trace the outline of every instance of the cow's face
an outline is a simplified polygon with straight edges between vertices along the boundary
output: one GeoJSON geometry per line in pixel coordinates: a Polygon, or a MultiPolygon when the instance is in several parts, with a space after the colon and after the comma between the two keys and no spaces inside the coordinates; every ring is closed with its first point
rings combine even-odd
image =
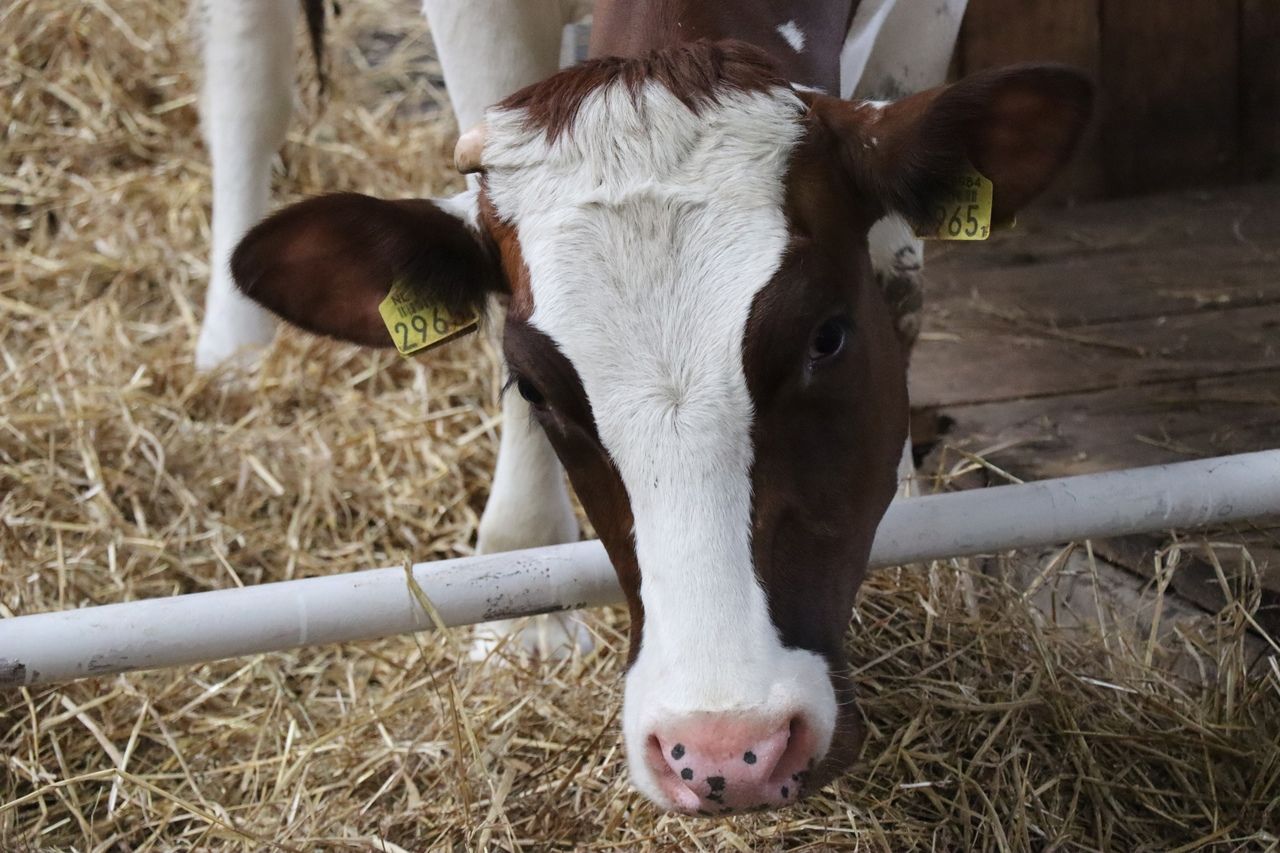
{"type": "Polygon", "coordinates": [[[633,618],[623,726],[635,782],[655,800],[671,808],[711,811],[795,800],[814,763],[827,755],[838,725],[843,746],[853,746],[854,710],[843,679],[842,642],[875,527],[894,490],[907,419],[904,364],[889,317],[870,274],[866,235],[875,213],[843,180],[833,138],[795,90],[745,64],[740,86],[678,92],[682,68],[628,82],[574,70],[525,92],[488,116],[483,147],[483,223],[497,237],[513,294],[505,332],[509,368],[556,449],[623,579],[633,618]]]}
{"type": "Polygon", "coordinates": [[[971,160],[995,181],[997,216],[1007,216],[1041,186],[1066,157],[1087,115],[1088,85],[1061,69],[1023,69],[881,109],[796,92],[750,48],[701,44],[636,60],[598,62],[563,72],[491,109],[484,131],[466,139],[467,158],[483,173],[472,225],[439,233],[447,216],[434,208],[345,197],[304,203],[255,229],[238,252],[233,269],[247,293],[309,328],[371,343],[382,342],[374,319],[356,335],[349,327],[379,302],[390,279],[419,269],[420,286],[453,305],[466,300],[465,279],[509,292],[505,353],[516,386],[554,445],[619,574],[633,619],[623,727],[634,781],[656,803],[676,810],[714,813],[793,801],[852,758],[861,740],[842,645],[876,526],[892,496],[907,420],[905,365],[886,306],[871,277],[867,230],[888,208],[919,215],[948,174],[971,160]],[[295,293],[321,266],[340,286],[342,309],[322,309],[295,293]],[[277,260],[319,254],[306,270],[277,260]],[[354,282],[382,278],[369,292],[354,282]]]}

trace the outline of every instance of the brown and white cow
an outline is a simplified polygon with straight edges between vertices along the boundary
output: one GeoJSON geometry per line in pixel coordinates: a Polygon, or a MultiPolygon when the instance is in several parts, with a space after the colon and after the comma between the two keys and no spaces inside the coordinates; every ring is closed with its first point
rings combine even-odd
{"type": "MultiPolygon", "coordinates": [[[[849,3],[602,2],[595,9],[592,52],[601,58],[561,71],[504,99],[458,145],[461,164],[479,175],[478,187],[446,202],[333,195],[303,201],[259,223],[239,244],[230,267],[243,293],[305,330],[375,347],[392,344],[377,308],[396,279],[457,312],[484,311],[494,293],[506,298],[504,352],[516,389],[566,471],[615,566],[631,611],[631,645],[622,726],[634,782],[655,804],[690,813],[724,812],[794,802],[853,760],[862,738],[842,643],[876,527],[894,493],[907,426],[906,352],[872,268],[867,232],[889,212],[922,222],[935,196],[970,163],[994,182],[994,221],[1006,221],[1062,167],[1088,119],[1092,86],[1076,72],[1057,66],[1025,66],[990,72],[888,104],[838,99],[840,55],[852,11],[849,3]]],[[[504,442],[502,465],[545,465],[538,455],[513,458],[504,442]]]]}

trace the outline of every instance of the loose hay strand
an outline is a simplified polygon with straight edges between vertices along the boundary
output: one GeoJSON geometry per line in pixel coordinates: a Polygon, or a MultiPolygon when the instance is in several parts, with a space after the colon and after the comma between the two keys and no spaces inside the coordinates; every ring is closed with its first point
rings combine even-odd
{"type": "MultiPolygon", "coordinates": [[[[1280,665],[1246,655],[1246,632],[1257,627],[1256,577],[1221,565],[1247,556],[1205,541],[1232,604],[1205,626],[1178,626],[1181,648],[1154,633],[1062,626],[1030,605],[1030,594],[968,560],[882,572],[867,583],[849,646],[870,738],[859,766],[797,810],[711,822],[658,814],[627,786],[617,724],[626,622],[619,610],[590,614],[597,653],[552,664],[507,657],[472,663],[448,632],[292,652],[0,695],[0,847],[163,850],[712,849],[1262,849],[1280,844],[1280,665]],[[1196,659],[1195,679],[1164,666],[1178,653],[1196,659]]],[[[197,123],[198,64],[179,11],[155,0],[18,0],[0,9],[0,116],[7,117],[0,170],[0,610],[5,616],[314,575],[469,553],[492,470],[497,413],[491,354],[481,335],[410,361],[283,333],[256,373],[198,376],[190,363],[209,266],[209,170],[197,123]]],[[[299,107],[274,175],[277,202],[341,188],[391,196],[446,193],[462,186],[447,164],[454,135],[429,37],[413,5],[351,0],[332,24],[332,94],[316,102],[309,61],[300,61],[299,107]]],[[[1063,572],[1051,565],[1036,585],[1055,590],[1063,572]]],[[[979,453],[962,464],[1000,471],[979,453]]]]}

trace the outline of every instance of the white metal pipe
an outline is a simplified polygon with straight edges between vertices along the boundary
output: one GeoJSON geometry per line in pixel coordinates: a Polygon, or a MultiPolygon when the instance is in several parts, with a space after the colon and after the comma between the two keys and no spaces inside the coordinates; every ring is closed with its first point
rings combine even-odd
{"type": "MultiPolygon", "coordinates": [[[[191,664],[316,644],[358,641],[431,628],[432,620],[411,592],[403,568],[390,568],[19,617],[0,620],[0,688],[50,683],[132,670],[191,664]]],[[[1280,513],[1280,449],[1204,460],[900,500],[891,506],[878,530],[870,560],[875,567],[1101,537],[1191,527],[1280,513]]],[[[615,575],[598,540],[524,551],[416,564],[413,575],[444,624],[452,626],[616,602],[621,598],[615,575]]]]}

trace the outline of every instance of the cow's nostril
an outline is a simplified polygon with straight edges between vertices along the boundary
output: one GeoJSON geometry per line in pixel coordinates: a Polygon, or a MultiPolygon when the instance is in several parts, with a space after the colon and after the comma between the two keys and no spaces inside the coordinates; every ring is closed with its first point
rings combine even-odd
{"type": "Polygon", "coordinates": [[[647,759],[648,767],[673,806],[685,812],[719,814],[746,809],[781,805],[798,799],[804,778],[815,759],[816,740],[802,717],[794,717],[783,723],[739,715],[700,715],[671,723],[650,735],[647,759]]]}

